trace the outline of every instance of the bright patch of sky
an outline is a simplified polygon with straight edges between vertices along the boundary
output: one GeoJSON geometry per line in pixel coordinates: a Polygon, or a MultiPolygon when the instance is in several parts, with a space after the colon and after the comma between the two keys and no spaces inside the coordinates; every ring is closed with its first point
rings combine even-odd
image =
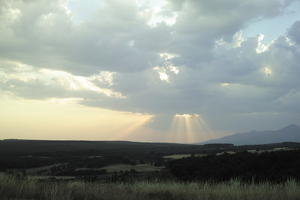
{"type": "MultiPolygon", "coordinates": [[[[264,43],[268,43],[277,38],[281,35],[285,35],[286,31],[295,21],[300,20],[300,2],[295,2],[289,6],[283,15],[271,18],[260,20],[255,21],[250,24],[243,30],[243,34],[246,38],[249,37],[255,37],[259,34],[264,34],[264,43]]],[[[72,18],[75,23],[79,23],[90,18],[97,9],[104,5],[104,1],[92,0],[87,1],[75,0],[67,0],[66,4],[67,8],[71,13],[72,18]]],[[[153,12],[151,12],[153,15],[158,10],[165,6],[166,1],[162,0],[135,0],[137,5],[139,9],[146,11],[150,8],[153,12]]],[[[166,19],[163,20],[158,16],[154,20],[153,16],[149,21],[150,24],[158,23],[165,20],[167,24],[173,25],[175,18],[166,19]]],[[[159,15],[159,13],[155,14],[159,15]]]]}
{"type": "Polygon", "coordinates": [[[244,30],[243,31],[245,37],[254,37],[258,35],[258,34],[262,34],[266,37],[264,37],[264,42],[267,43],[279,37],[280,36],[285,34],[287,30],[295,21],[300,20],[300,2],[297,2],[290,5],[285,12],[284,15],[279,16],[272,18],[260,20],[255,22],[251,24],[244,30]]]}
{"type": "Polygon", "coordinates": [[[67,7],[71,12],[72,19],[75,23],[79,23],[82,21],[89,19],[95,12],[99,7],[103,6],[103,1],[95,0],[81,1],[83,0],[68,0],[66,5],[67,7]]]}
{"type": "MultiPolygon", "coordinates": [[[[80,0],[67,0],[66,7],[71,13],[72,18],[75,23],[79,23],[86,20],[90,18],[96,10],[105,5],[105,1],[93,0],[84,1],[80,0]]],[[[151,13],[154,14],[162,8],[166,3],[166,1],[162,0],[135,0],[137,7],[142,10],[146,10],[150,8],[151,9],[151,13]]],[[[156,22],[153,18],[151,22],[152,23],[154,23],[162,21],[161,19],[156,19],[156,22]]],[[[167,23],[171,23],[172,25],[173,19],[168,19],[167,23]]]]}

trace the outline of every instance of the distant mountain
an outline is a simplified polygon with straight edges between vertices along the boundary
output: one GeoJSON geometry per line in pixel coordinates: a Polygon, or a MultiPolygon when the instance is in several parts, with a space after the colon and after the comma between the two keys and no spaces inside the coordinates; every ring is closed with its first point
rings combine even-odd
{"type": "Polygon", "coordinates": [[[296,125],[290,125],[288,126],[278,130],[270,131],[253,131],[245,133],[239,133],[217,139],[209,140],[201,143],[201,144],[220,143],[229,143],[237,145],[241,145],[262,144],[276,143],[287,142],[300,142],[300,127],[296,125]]]}

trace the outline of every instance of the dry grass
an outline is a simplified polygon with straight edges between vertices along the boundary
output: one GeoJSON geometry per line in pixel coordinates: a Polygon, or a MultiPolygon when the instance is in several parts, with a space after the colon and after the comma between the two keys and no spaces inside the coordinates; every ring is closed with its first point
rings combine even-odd
{"type": "Polygon", "coordinates": [[[38,182],[37,180],[29,179],[19,180],[11,176],[0,175],[0,200],[41,200],[97,200],[148,200],[152,199],[157,200],[242,200],[257,200],[261,199],[266,200],[295,200],[300,199],[300,184],[292,180],[282,184],[272,184],[268,183],[254,184],[243,184],[236,180],[225,183],[212,184],[208,183],[185,183],[171,182],[165,183],[143,182],[139,182],[131,184],[119,183],[106,184],[96,183],[86,183],[77,181],[69,182],[38,182]]]}

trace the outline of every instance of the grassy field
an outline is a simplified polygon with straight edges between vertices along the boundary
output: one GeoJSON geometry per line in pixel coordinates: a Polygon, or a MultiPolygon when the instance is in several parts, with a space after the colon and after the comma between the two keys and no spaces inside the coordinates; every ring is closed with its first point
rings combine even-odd
{"type": "Polygon", "coordinates": [[[41,182],[29,178],[25,179],[18,179],[4,175],[0,175],[0,196],[1,200],[60,200],[135,200],[209,200],[256,200],[260,199],[267,200],[295,200],[300,199],[300,184],[293,181],[289,181],[283,184],[272,184],[268,183],[254,184],[243,184],[237,180],[224,183],[211,184],[207,183],[184,183],[170,182],[166,183],[144,182],[139,182],[130,184],[124,183],[113,183],[109,184],[95,183],[86,183],[77,181],[67,182],[55,182],[45,181],[41,182]]]}

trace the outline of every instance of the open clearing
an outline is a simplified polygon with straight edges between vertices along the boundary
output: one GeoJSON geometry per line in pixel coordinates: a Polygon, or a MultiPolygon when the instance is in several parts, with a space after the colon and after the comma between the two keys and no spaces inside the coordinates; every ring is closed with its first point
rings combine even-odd
{"type": "Polygon", "coordinates": [[[99,169],[102,170],[106,170],[106,172],[110,173],[123,171],[127,171],[134,170],[138,172],[152,172],[159,171],[163,168],[159,167],[157,167],[147,164],[129,165],[125,164],[120,164],[116,165],[112,165],[101,168],[99,169]]]}
{"type": "MultiPolygon", "coordinates": [[[[191,157],[191,154],[173,154],[171,155],[163,156],[164,159],[173,159],[171,160],[176,159],[180,159],[184,158],[191,157]]],[[[195,154],[192,156],[199,157],[203,157],[208,155],[206,154],[195,154]]]]}

